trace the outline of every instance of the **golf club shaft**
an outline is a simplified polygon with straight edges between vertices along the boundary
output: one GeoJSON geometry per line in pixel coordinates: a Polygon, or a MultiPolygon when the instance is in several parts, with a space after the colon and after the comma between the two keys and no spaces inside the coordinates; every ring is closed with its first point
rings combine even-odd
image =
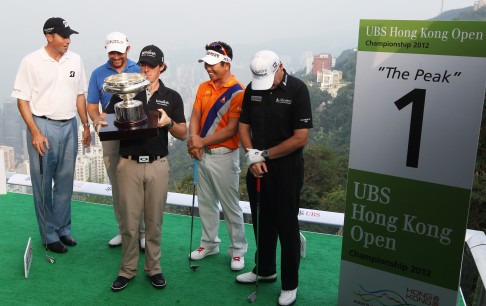
{"type": "Polygon", "coordinates": [[[260,244],[260,197],[261,177],[257,177],[256,180],[256,201],[257,215],[256,226],[257,238],[256,236],[257,242],[257,248],[256,269],[256,276],[257,274],[256,283],[256,289],[258,292],[259,274],[259,270],[260,244]]]}
{"type": "Polygon", "coordinates": [[[255,285],[256,283],[256,289],[247,299],[249,303],[254,303],[257,297],[258,288],[259,280],[259,265],[260,247],[259,249],[260,241],[260,237],[259,233],[260,229],[260,197],[261,177],[257,177],[256,180],[256,210],[257,208],[256,215],[256,244],[257,248],[256,255],[256,280],[255,285]]]}
{"type": "Polygon", "coordinates": [[[44,196],[44,184],[43,161],[43,157],[39,152],[39,164],[41,183],[41,198],[43,210],[43,225],[44,239],[45,251],[45,255],[48,261],[49,261],[54,264],[55,259],[48,254],[47,241],[47,232],[46,225],[47,227],[46,220],[46,210],[44,196]]]}
{"type": "Polygon", "coordinates": [[[198,161],[195,157],[194,159],[193,172],[193,195],[192,199],[191,220],[191,226],[190,237],[189,258],[189,267],[195,271],[200,266],[192,266],[192,260],[191,256],[192,248],[193,230],[194,224],[194,216],[195,202],[195,198],[197,179],[197,175],[198,161]]]}

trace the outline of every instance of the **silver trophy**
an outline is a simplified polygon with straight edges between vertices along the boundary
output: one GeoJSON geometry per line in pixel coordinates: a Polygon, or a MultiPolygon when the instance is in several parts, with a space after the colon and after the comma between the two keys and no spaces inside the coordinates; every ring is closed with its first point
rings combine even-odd
{"type": "Polygon", "coordinates": [[[114,104],[115,116],[114,124],[119,127],[128,128],[143,125],[147,122],[147,116],[145,113],[142,102],[137,100],[133,100],[134,96],[139,92],[146,89],[150,84],[150,82],[146,80],[144,75],[140,73],[122,73],[106,77],[102,88],[106,92],[118,95],[123,101],[114,104]]]}

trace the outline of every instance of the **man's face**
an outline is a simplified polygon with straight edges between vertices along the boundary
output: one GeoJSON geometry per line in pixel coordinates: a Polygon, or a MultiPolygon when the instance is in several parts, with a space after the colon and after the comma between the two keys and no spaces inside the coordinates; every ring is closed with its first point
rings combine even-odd
{"type": "Polygon", "coordinates": [[[143,62],[139,64],[141,72],[145,75],[146,80],[147,80],[151,83],[158,81],[159,77],[160,76],[162,67],[158,65],[154,67],[147,63],[143,62]]]}
{"type": "Polygon", "coordinates": [[[61,54],[64,54],[68,49],[69,45],[71,41],[70,36],[64,37],[56,33],[52,33],[54,34],[46,34],[49,43],[55,50],[61,54]]]}
{"type": "Polygon", "coordinates": [[[127,60],[128,48],[127,51],[125,53],[121,53],[116,51],[112,51],[108,53],[108,55],[111,67],[115,69],[121,68],[122,67],[126,64],[127,60]]]}
{"type": "Polygon", "coordinates": [[[227,68],[226,70],[226,65],[223,61],[214,65],[210,65],[206,63],[205,62],[204,66],[208,74],[211,81],[216,82],[221,81],[226,74],[228,70],[227,68]]]}

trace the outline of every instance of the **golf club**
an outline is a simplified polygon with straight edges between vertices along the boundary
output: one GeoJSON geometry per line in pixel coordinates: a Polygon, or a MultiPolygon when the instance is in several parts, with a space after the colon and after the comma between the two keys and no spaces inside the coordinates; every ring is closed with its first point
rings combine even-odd
{"type": "Polygon", "coordinates": [[[193,169],[194,167],[193,174],[193,195],[192,199],[191,220],[191,230],[190,237],[189,260],[189,268],[193,270],[193,271],[197,271],[199,269],[199,265],[194,265],[193,266],[191,257],[192,247],[194,217],[195,201],[195,194],[196,190],[197,176],[198,161],[195,157],[194,160],[194,164],[193,169]]]}
{"type": "Polygon", "coordinates": [[[259,221],[260,223],[260,188],[261,178],[257,176],[256,181],[256,206],[257,210],[256,215],[257,215],[256,220],[256,243],[257,247],[256,258],[256,291],[249,295],[247,299],[249,303],[254,303],[257,297],[257,296],[259,280],[259,247],[260,239],[259,235],[260,227],[259,221]]]}
{"type": "Polygon", "coordinates": [[[51,256],[49,256],[48,251],[47,244],[46,215],[46,210],[44,198],[44,185],[43,164],[43,158],[41,154],[39,153],[40,174],[41,180],[41,196],[43,211],[43,222],[44,240],[45,252],[45,256],[48,261],[52,263],[55,263],[55,258],[51,256]]]}

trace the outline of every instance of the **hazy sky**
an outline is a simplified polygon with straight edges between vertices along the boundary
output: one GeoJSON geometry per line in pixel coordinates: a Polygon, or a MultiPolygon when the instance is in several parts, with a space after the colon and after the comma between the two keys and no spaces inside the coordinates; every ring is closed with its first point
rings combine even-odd
{"type": "MultiPolygon", "coordinates": [[[[270,0],[219,1],[191,0],[168,1],[158,0],[144,0],[140,1],[116,0],[109,1],[101,0],[65,1],[43,0],[15,0],[3,2],[0,11],[0,25],[3,42],[0,54],[2,61],[2,82],[0,82],[0,102],[9,97],[19,62],[22,57],[45,44],[45,38],[42,32],[42,26],[48,17],[62,17],[80,34],[71,36],[72,40],[70,50],[77,52],[88,62],[86,72],[90,77],[92,68],[91,62],[103,63],[107,58],[104,49],[104,38],[108,32],[119,31],[126,33],[132,45],[131,58],[136,59],[141,47],[150,44],[155,44],[162,48],[169,62],[171,55],[182,49],[197,48],[202,50],[188,60],[195,60],[202,55],[204,44],[216,40],[222,40],[232,45],[245,44],[255,45],[255,51],[270,48],[272,41],[285,39],[291,45],[295,37],[311,37],[323,42],[321,51],[336,52],[357,46],[359,19],[409,19],[413,20],[430,19],[439,14],[442,6],[444,11],[473,5],[474,0],[270,0]]],[[[302,52],[312,50],[303,45],[302,52]]],[[[279,54],[285,50],[274,50],[279,54]]]]}

